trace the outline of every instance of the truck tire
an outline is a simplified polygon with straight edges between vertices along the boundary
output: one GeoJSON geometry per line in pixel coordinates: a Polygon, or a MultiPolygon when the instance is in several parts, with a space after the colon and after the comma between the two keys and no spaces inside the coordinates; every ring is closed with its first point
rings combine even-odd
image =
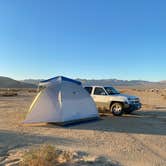
{"type": "Polygon", "coordinates": [[[117,102],[113,103],[110,107],[110,112],[115,116],[121,116],[123,113],[123,107],[122,103],[117,102]]]}

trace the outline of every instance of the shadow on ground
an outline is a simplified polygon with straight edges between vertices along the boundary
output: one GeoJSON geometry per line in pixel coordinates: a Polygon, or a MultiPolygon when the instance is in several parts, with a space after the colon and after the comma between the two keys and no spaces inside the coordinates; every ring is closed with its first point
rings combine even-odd
{"type": "Polygon", "coordinates": [[[0,130],[0,156],[3,156],[7,154],[8,152],[9,151],[14,149],[26,147],[26,146],[37,145],[45,143],[60,145],[70,146],[70,144],[74,143],[78,142],[77,141],[69,139],[61,138],[62,137],[45,136],[41,136],[33,134],[25,134],[17,132],[10,131],[4,130],[0,130]]]}
{"type": "Polygon", "coordinates": [[[166,123],[166,111],[162,111],[156,110],[158,111],[140,111],[129,115],[125,115],[121,117],[117,117],[109,115],[101,116],[101,120],[84,123],[76,124],[63,127],[66,128],[83,130],[96,130],[101,131],[126,133],[141,134],[145,134],[162,135],[166,135],[166,127],[165,129],[166,123]]]}
{"type": "MultiPolygon", "coordinates": [[[[0,165],[5,165],[9,164],[14,165],[18,165],[18,164],[20,160],[20,156],[15,155],[14,157],[11,157],[12,154],[16,154],[16,150],[17,150],[20,148],[28,148],[28,146],[34,147],[34,146],[45,143],[45,144],[48,142],[50,144],[58,145],[69,146],[74,143],[75,145],[77,142],[77,141],[69,139],[65,139],[60,137],[42,136],[29,134],[22,134],[18,132],[9,131],[5,130],[0,130],[0,165]],[[12,150],[14,150],[14,153],[11,153],[12,150]],[[14,163],[17,162],[17,164],[11,164],[14,163]]],[[[82,159],[75,162],[71,164],[66,163],[64,164],[59,164],[59,166],[66,166],[70,165],[75,166],[85,166],[83,165],[89,166],[93,165],[98,166],[102,165],[115,166],[120,166],[119,162],[113,161],[115,162],[113,162],[105,157],[101,156],[97,157],[96,156],[95,160],[91,161],[82,160],[82,159]]],[[[79,155],[79,156],[84,158],[84,155],[87,159],[89,155],[89,154],[85,152],[79,151],[77,152],[79,155]]]]}

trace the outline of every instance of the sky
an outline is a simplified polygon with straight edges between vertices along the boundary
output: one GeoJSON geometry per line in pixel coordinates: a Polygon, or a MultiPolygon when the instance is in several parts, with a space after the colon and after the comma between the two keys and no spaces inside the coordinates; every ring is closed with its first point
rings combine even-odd
{"type": "Polygon", "coordinates": [[[0,0],[0,75],[9,77],[20,80],[29,78],[38,79],[45,79],[59,75],[66,76],[72,78],[103,79],[114,78],[128,80],[146,80],[153,81],[166,80],[166,0],[86,0],[0,0]]]}

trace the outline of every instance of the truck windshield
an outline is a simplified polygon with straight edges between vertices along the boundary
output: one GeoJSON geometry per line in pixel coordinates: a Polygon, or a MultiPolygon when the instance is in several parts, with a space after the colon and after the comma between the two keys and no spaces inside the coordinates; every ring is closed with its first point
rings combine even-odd
{"type": "Polygon", "coordinates": [[[117,90],[112,87],[104,87],[108,94],[109,95],[120,94],[117,90]]]}

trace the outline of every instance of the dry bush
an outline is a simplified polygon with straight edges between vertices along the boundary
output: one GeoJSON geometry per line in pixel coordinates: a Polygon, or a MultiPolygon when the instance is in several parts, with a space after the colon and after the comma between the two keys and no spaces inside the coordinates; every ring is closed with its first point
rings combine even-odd
{"type": "Polygon", "coordinates": [[[9,91],[16,92],[18,92],[22,90],[23,89],[17,88],[11,88],[13,89],[9,89],[9,91]]]}
{"type": "Polygon", "coordinates": [[[19,95],[18,94],[19,89],[13,89],[7,88],[4,88],[0,89],[0,96],[7,97],[11,97],[19,95]]]}
{"type": "Polygon", "coordinates": [[[165,94],[161,94],[161,98],[162,96],[165,101],[166,99],[166,95],[165,94]]]}
{"type": "Polygon", "coordinates": [[[5,91],[7,92],[2,92],[1,91],[0,96],[7,97],[13,97],[18,95],[18,93],[17,92],[9,91],[5,91]]]}
{"type": "Polygon", "coordinates": [[[46,166],[46,165],[48,166],[57,165],[56,157],[58,156],[55,156],[55,150],[52,146],[46,145],[44,145],[36,149],[32,149],[24,154],[22,161],[20,162],[20,166],[46,166]]]}
{"type": "Polygon", "coordinates": [[[37,91],[37,89],[29,89],[28,92],[31,93],[36,93],[37,91]]]}
{"type": "Polygon", "coordinates": [[[68,151],[57,149],[50,145],[48,145],[44,144],[46,145],[41,145],[41,146],[37,148],[37,147],[25,152],[21,155],[21,160],[19,160],[19,165],[22,166],[70,166],[74,165],[87,166],[93,165],[110,166],[117,166],[120,164],[111,162],[111,160],[105,157],[99,156],[89,156],[88,153],[84,152],[80,152],[68,151]]]}
{"type": "Polygon", "coordinates": [[[143,89],[138,89],[135,91],[141,92],[145,92],[145,90],[143,89]]]}
{"type": "Polygon", "coordinates": [[[135,89],[131,89],[131,90],[136,91],[138,90],[134,88],[135,89]]]}
{"type": "Polygon", "coordinates": [[[163,96],[164,100],[166,100],[166,95],[163,96]]]}
{"type": "Polygon", "coordinates": [[[128,91],[126,90],[120,90],[120,93],[126,93],[128,91]]]}
{"type": "Polygon", "coordinates": [[[4,92],[8,91],[12,92],[10,91],[14,92],[18,92],[22,90],[21,88],[0,88],[0,92],[4,92]]]}
{"type": "Polygon", "coordinates": [[[38,148],[35,148],[30,150],[24,154],[21,163],[20,161],[20,166],[59,166],[64,163],[71,161],[72,157],[73,157],[71,153],[69,152],[58,150],[56,150],[53,146],[49,145],[43,145],[38,148]]]}

